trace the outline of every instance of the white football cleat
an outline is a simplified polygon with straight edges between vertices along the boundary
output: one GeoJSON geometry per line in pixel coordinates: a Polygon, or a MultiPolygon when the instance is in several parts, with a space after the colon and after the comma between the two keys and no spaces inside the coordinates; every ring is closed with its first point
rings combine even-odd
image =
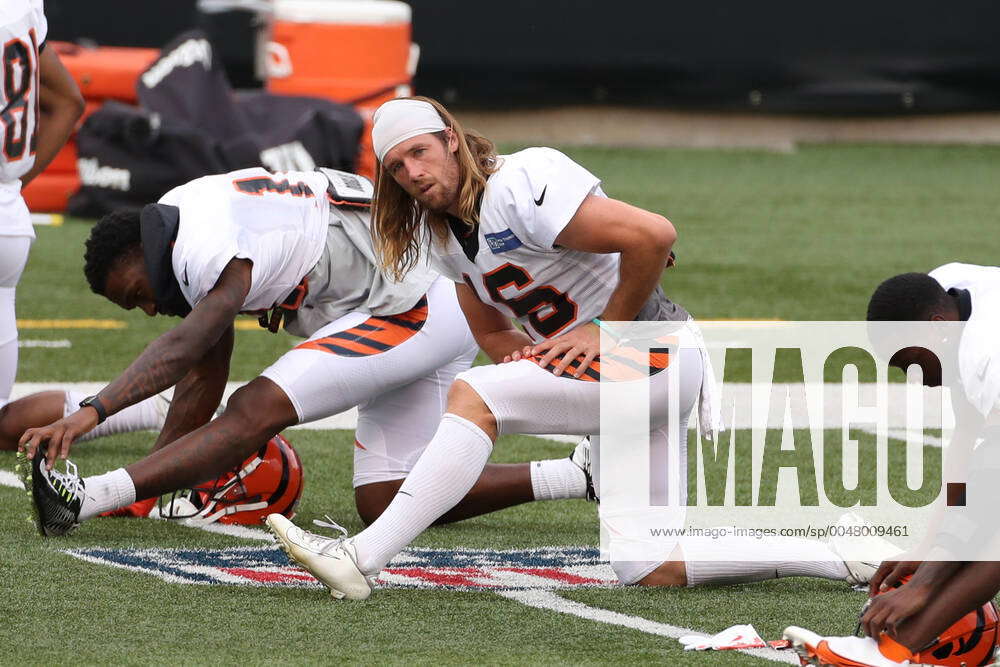
{"type": "MultiPolygon", "coordinates": [[[[307,570],[328,588],[335,599],[362,600],[368,598],[373,589],[372,579],[365,576],[358,567],[356,553],[352,541],[343,537],[329,538],[306,531],[298,527],[281,514],[273,513],[266,518],[267,526],[276,537],[279,545],[291,559],[307,570]]],[[[320,523],[320,525],[337,525],[320,523]]]]}
{"type": "Polygon", "coordinates": [[[875,640],[869,637],[823,637],[814,632],[795,626],[790,626],[783,631],[783,638],[791,642],[792,647],[799,656],[802,665],[827,665],[837,667],[896,667],[902,665],[911,665],[910,660],[896,661],[888,658],[881,653],[875,640]]]}
{"type": "Polygon", "coordinates": [[[832,551],[842,558],[849,573],[845,579],[850,585],[862,586],[869,583],[883,560],[887,560],[899,555],[903,551],[887,540],[874,534],[874,526],[855,513],[846,513],[840,517],[836,525],[838,532],[829,539],[829,546],[832,551]]]}

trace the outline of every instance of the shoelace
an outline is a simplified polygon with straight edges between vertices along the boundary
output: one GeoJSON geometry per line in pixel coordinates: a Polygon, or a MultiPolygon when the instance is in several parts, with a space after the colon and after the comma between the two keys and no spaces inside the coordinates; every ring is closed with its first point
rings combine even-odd
{"type": "MultiPolygon", "coordinates": [[[[312,520],[314,524],[321,527],[335,530],[341,533],[344,538],[348,535],[348,531],[342,526],[334,521],[328,515],[324,515],[325,521],[317,519],[312,520]]],[[[335,538],[339,540],[343,538],[335,538]]]]}
{"type": "MultiPolygon", "coordinates": [[[[318,526],[339,531],[343,537],[335,538],[320,538],[323,539],[332,540],[337,547],[346,539],[348,532],[345,528],[331,519],[328,515],[324,515],[325,522],[314,518],[313,523],[318,526]]],[[[370,587],[374,587],[377,575],[363,574],[370,587]]],[[[330,548],[330,544],[323,548],[330,548]]],[[[326,553],[325,550],[321,550],[321,553],[326,553]]]]}
{"type": "Polygon", "coordinates": [[[54,490],[68,502],[70,502],[82,492],[83,486],[82,478],[78,475],[77,466],[69,460],[65,460],[66,472],[62,473],[54,469],[45,473],[50,485],[54,490]]]}
{"type": "Polygon", "coordinates": [[[333,521],[328,515],[324,515],[325,521],[314,519],[313,523],[318,526],[329,529],[333,529],[341,533],[341,537],[327,537],[315,534],[305,530],[301,531],[303,541],[309,546],[317,551],[321,554],[325,555],[339,547],[347,536],[348,532],[345,528],[333,521]]]}

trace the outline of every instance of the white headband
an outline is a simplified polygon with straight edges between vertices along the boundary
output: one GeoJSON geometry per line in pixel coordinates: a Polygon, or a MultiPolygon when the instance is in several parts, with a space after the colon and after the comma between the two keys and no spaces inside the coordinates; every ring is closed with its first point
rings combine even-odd
{"type": "Polygon", "coordinates": [[[447,128],[435,108],[427,102],[409,99],[395,99],[384,103],[376,111],[373,118],[372,137],[373,148],[380,163],[384,160],[386,153],[401,142],[421,134],[438,132],[447,128]]]}

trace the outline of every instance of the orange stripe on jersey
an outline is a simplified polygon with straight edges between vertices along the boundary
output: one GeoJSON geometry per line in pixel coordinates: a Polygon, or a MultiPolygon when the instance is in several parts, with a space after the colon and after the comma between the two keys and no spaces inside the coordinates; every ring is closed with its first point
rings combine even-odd
{"type": "Polygon", "coordinates": [[[327,197],[329,203],[334,206],[345,206],[352,207],[371,208],[371,202],[363,202],[340,200],[335,199],[328,194],[327,197]]]}
{"type": "Polygon", "coordinates": [[[309,349],[331,353],[339,356],[356,357],[370,356],[390,350],[406,341],[420,331],[427,319],[428,309],[426,297],[423,297],[412,310],[400,314],[386,317],[376,316],[371,317],[355,327],[298,345],[295,349],[309,349]]]}
{"type": "MultiPolygon", "coordinates": [[[[579,360],[575,360],[569,364],[560,377],[593,382],[603,379],[614,381],[637,380],[660,372],[669,366],[669,354],[665,352],[650,352],[644,363],[641,352],[633,348],[620,347],[607,354],[599,357],[592,362],[580,378],[573,376],[579,368],[579,360]]],[[[546,370],[553,371],[561,360],[557,359],[546,366],[546,370]]],[[[543,355],[536,355],[530,359],[538,364],[543,355]]]]}

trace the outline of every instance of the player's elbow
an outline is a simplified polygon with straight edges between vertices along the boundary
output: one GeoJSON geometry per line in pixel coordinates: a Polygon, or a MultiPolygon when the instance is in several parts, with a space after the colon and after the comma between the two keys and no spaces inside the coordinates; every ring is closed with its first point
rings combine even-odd
{"type": "Polygon", "coordinates": [[[67,114],[73,118],[74,124],[81,118],[85,110],[86,104],[82,95],[78,89],[75,87],[65,95],[65,107],[67,114]]]}
{"type": "Polygon", "coordinates": [[[677,237],[676,229],[668,219],[658,214],[651,214],[642,228],[639,243],[646,248],[654,249],[665,256],[669,253],[676,241],[677,237]]]}
{"type": "Polygon", "coordinates": [[[59,118],[61,122],[74,126],[84,113],[86,104],[81,92],[75,87],[54,92],[46,89],[42,95],[39,102],[42,111],[50,118],[59,118]]]}

